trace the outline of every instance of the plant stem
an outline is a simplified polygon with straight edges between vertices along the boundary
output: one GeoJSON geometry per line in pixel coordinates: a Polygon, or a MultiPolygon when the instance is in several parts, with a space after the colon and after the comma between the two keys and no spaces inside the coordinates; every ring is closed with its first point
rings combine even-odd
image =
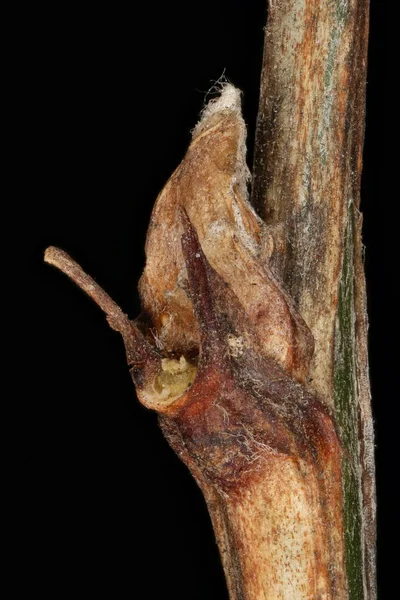
{"type": "Polygon", "coordinates": [[[274,234],[276,249],[272,258],[274,268],[312,332],[315,342],[315,351],[310,370],[311,385],[334,410],[340,429],[342,441],[350,459],[345,461],[343,485],[345,513],[347,572],[350,600],[376,598],[375,551],[375,506],[374,447],[368,372],[366,299],[362,255],[360,204],[360,184],[364,130],[366,72],[369,12],[369,0],[335,0],[328,2],[313,0],[288,0],[270,3],[262,76],[253,178],[253,201],[274,234]]]}

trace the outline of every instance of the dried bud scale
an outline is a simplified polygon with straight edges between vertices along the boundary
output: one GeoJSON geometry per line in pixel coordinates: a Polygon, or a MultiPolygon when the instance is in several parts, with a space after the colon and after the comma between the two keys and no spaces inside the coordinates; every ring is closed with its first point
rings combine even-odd
{"type": "Polygon", "coordinates": [[[269,266],[274,238],[249,205],[247,190],[248,171],[245,161],[245,127],[241,112],[239,91],[225,84],[219,97],[208,104],[196,128],[187,154],[157,199],[150,223],[146,245],[146,265],[139,286],[144,314],[133,324],[92,282],[67,256],[52,248],[45,259],[63,270],[97,301],[106,313],[111,326],[122,334],[139,401],[159,413],[161,426],[169,442],[194,475],[205,495],[218,541],[232,600],[325,598],[338,600],[346,598],[341,485],[341,447],[329,409],[305,385],[313,348],[313,336],[269,266]]]}

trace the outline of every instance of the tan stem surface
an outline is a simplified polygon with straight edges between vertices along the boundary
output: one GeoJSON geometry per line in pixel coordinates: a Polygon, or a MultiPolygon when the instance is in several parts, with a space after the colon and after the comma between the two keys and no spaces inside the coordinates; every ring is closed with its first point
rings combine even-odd
{"type": "Polygon", "coordinates": [[[369,0],[277,0],[270,3],[263,64],[253,180],[253,201],[274,233],[275,247],[271,262],[273,270],[281,279],[300,314],[311,330],[315,341],[315,350],[310,369],[311,385],[334,410],[340,427],[342,440],[350,457],[345,463],[343,484],[345,517],[347,569],[350,598],[376,598],[375,549],[375,497],[374,448],[368,368],[366,303],[361,232],[360,191],[364,129],[366,73],[369,14],[369,0]]]}
{"type": "Polygon", "coordinates": [[[310,372],[314,388],[333,406],[333,369],[335,322],[345,234],[349,203],[358,206],[363,142],[367,44],[368,34],[368,0],[335,0],[327,2],[316,0],[278,0],[271,2],[265,40],[253,183],[253,202],[260,210],[267,224],[274,229],[275,248],[273,263],[275,271],[282,279],[299,312],[314,334],[315,350],[310,372]]]}

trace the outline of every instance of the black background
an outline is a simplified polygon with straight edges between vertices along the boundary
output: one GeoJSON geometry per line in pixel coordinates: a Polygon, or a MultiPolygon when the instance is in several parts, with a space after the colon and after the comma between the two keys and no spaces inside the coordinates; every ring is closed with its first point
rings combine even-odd
{"type": "MultiPolygon", "coordinates": [[[[100,310],[60,273],[41,262],[44,249],[51,243],[67,250],[133,318],[140,312],[136,285],[143,268],[145,234],[155,197],[184,155],[207,90],[223,73],[244,92],[243,109],[248,128],[248,148],[253,144],[266,9],[264,1],[215,0],[197,5],[175,1],[106,8],[48,8],[23,15],[30,30],[21,72],[23,133],[20,150],[27,165],[20,177],[26,185],[26,207],[18,217],[28,225],[28,254],[22,313],[24,326],[22,370],[14,385],[18,428],[15,447],[18,456],[15,530],[16,558],[21,568],[14,584],[40,593],[45,598],[103,595],[112,598],[159,598],[224,600],[227,596],[218,554],[202,495],[187,471],[169,448],[158,428],[155,415],[142,407],[136,399],[119,336],[109,329],[100,310]],[[29,391],[21,393],[24,382],[29,381],[29,391]]],[[[394,461],[390,441],[394,435],[395,371],[391,347],[394,276],[390,266],[390,216],[395,197],[391,195],[387,145],[388,125],[384,3],[372,0],[362,204],[370,321],[371,372],[377,442],[380,555],[379,568],[380,586],[391,577],[390,552],[385,549],[392,535],[393,475],[394,461]]]]}

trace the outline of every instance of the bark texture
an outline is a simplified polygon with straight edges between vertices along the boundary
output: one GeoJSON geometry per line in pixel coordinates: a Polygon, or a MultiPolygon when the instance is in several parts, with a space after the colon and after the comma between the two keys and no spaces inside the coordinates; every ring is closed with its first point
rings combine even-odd
{"type": "Polygon", "coordinates": [[[364,126],[369,0],[334,0],[327,2],[312,0],[277,0],[270,3],[263,64],[253,180],[253,201],[269,226],[274,231],[275,249],[271,260],[273,272],[281,279],[295,306],[311,330],[315,341],[315,351],[310,367],[311,385],[335,411],[343,442],[348,452],[344,467],[346,551],[350,598],[375,598],[375,511],[373,434],[368,373],[366,300],[362,258],[361,221],[359,210],[364,126]]]}

